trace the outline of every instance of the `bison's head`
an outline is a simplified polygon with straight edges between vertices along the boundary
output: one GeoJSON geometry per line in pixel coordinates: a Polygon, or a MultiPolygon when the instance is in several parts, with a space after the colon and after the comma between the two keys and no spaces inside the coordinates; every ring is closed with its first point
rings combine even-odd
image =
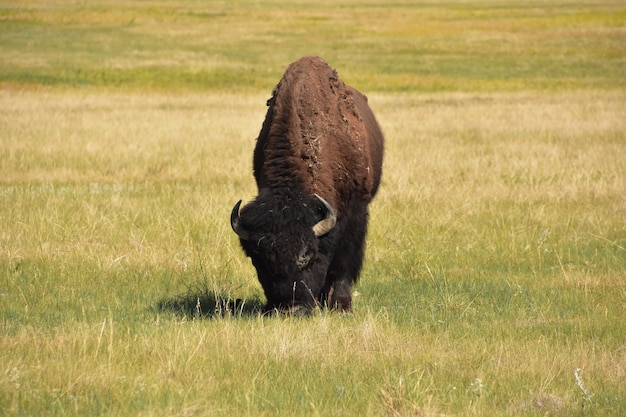
{"type": "Polygon", "coordinates": [[[336,233],[331,233],[336,223],[336,214],[331,205],[318,195],[310,196],[303,193],[266,191],[260,193],[258,197],[240,210],[241,200],[234,207],[231,214],[231,226],[240,239],[241,245],[255,267],[266,296],[268,309],[289,309],[293,307],[313,308],[318,302],[326,279],[326,275],[334,250],[336,233]]]}

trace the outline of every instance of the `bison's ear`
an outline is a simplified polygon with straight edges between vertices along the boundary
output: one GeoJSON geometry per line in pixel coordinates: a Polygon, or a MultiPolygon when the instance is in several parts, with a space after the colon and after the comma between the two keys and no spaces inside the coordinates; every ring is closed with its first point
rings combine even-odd
{"type": "Polygon", "coordinates": [[[329,203],[316,193],[315,196],[323,205],[325,209],[325,217],[320,221],[313,226],[312,229],[316,237],[320,237],[325,235],[331,231],[334,227],[337,219],[335,211],[329,203]]]}
{"type": "Polygon", "coordinates": [[[235,233],[239,236],[240,239],[247,241],[251,240],[251,232],[246,229],[241,223],[239,214],[239,210],[242,200],[239,200],[235,205],[232,210],[230,219],[231,227],[235,233]]]}

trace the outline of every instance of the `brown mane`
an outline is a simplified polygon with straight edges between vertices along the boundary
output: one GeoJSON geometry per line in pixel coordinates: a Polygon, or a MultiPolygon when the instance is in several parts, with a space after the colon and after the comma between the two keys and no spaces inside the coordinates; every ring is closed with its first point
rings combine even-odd
{"type": "Polygon", "coordinates": [[[336,207],[338,202],[354,197],[369,201],[372,197],[380,177],[380,170],[376,171],[372,165],[368,137],[360,110],[361,106],[367,106],[367,98],[338,79],[337,72],[319,57],[306,57],[290,65],[268,101],[269,111],[258,139],[254,160],[254,172],[259,190],[271,186],[283,186],[283,181],[290,186],[296,186],[308,194],[318,193],[336,207]]]}

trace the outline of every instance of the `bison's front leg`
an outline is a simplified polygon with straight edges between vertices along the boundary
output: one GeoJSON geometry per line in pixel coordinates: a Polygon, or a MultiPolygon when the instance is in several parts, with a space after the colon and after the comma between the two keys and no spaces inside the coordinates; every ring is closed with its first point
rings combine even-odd
{"type": "Polygon", "coordinates": [[[365,239],[367,231],[367,221],[368,217],[367,204],[363,202],[353,207],[349,216],[344,217],[340,224],[341,237],[334,257],[327,274],[326,283],[322,293],[323,302],[330,308],[345,311],[351,311],[352,307],[351,296],[351,285],[358,279],[363,263],[365,247],[365,239]]]}
{"type": "Polygon", "coordinates": [[[328,289],[322,294],[323,303],[331,309],[344,311],[348,312],[352,310],[351,295],[351,290],[349,281],[342,279],[341,280],[337,280],[330,284],[328,289]]]}

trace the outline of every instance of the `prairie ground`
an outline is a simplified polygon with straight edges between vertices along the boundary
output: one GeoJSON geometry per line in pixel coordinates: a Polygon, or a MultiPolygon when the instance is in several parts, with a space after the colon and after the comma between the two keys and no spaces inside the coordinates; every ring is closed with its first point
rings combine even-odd
{"type": "Polygon", "coordinates": [[[0,408],[2,415],[325,415],[427,416],[434,415],[623,415],[626,411],[626,176],[625,8],[618,2],[528,3],[484,2],[410,3],[281,3],[175,2],[3,3],[0,7],[0,364],[0,408]],[[272,88],[289,62],[310,52],[324,56],[346,81],[365,92],[387,138],[383,182],[371,209],[366,261],[350,315],[321,311],[308,318],[261,316],[264,298],[254,270],[242,252],[227,220],[234,202],[257,194],[251,171],[252,151],[272,88]]]}

